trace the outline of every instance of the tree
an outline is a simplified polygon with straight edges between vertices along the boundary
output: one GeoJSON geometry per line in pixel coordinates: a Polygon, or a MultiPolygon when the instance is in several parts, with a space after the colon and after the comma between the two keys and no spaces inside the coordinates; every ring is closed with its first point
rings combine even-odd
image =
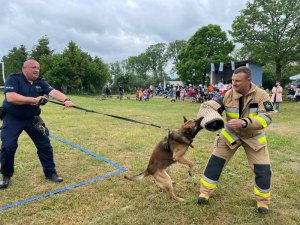
{"type": "Polygon", "coordinates": [[[163,79],[166,75],[164,71],[165,66],[166,67],[168,59],[167,60],[166,51],[166,44],[164,43],[157,43],[159,44],[151,45],[149,46],[146,51],[146,55],[148,59],[150,69],[153,74],[154,78],[160,81],[164,80],[163,79]]]}
{"type": "Polygon", "coordinates": [[[28,57],[28,53],[25,46],[23,45],[22,44],[19,48],[15,47],[9,51],[8,55],[3,57],[3,59],[2,59],[5,65],[5,74],[9,74],[21,71],[23,64],[27,59],[28,57]]]}
{"type": "Polygon", "coordinates": [[[38,41],[38,45],[34,46],[30,55],[31,58],[36,60],[39,61],[40,61],[41,57],[45,56],[52,55],[54,51],[49,49],[49,41],[47,37],[48,36],[44,36],[38,41]]]}
{"type": "Polygon", "coordinates": [[[66,72],[67,70],[68,72],[68,65],[69,67],[68,59],[62,56],[62,54],[54,54],[50,56],[43,56],[40,61],[42,76],[46,78],[46,79],[51,85],[52,86],[57,89],[64,92],[67,92],[67,88],[64,88],[68,81],[67,76],[65,76],[66,72]]]}
{"type": "Polygon", "coordinates": [[[75,42],[72,41],[68,43],[68,47],[64,50],[62,54],[57,54],[45,56],[41,57],[41,68],[43,69],[43,73],[48,82],[56,88],[65,92],[82,93],[97,93],[102,88],[109,78],[109,70],[107,65],[103,63],[102,59],[98,57],[92,58],[88,53],[84,52],[77,46],[75,42]]]}
{"type": "Polygon", "coordinates": [[[104,63],[102,59],[96,56],[94,59],[87,60],[86,62],[86,66],[83,78],[82,77],[83,82],[83,86],[86,91],[90,93],[98,93],[102,91],[102,88],[108,80],[110,78],[109,69],[108,65],[104,63]]]}
{"type": "Polygon", "coordinates": [[[149,66],[149,58],[148,58],[146,53],[143,53],[137,56],[132,56],[128,58],[127,65],[128,70],[135,75],[140,77],[146,79],[147,75],[149,72],[150,67],[149,66]]]}
{"type": "Polygon", "coordinates": [[[172,60],[172,64],[174,65],[172,69],[170,69],[174,72],[176,68],[176,66],[178,62],[178,57],[181,50],[182,49],[187,45],[187,41],[183,40],[175,40],[177,41],[170,42],[168,45],[166,54],[167,58],[172,60]]]}
{"type": "Polygon", "coordinates": [[[299,0],[255,0],[252,2],[248,1],[246,8],[241,11],[241,15],[237,16],[233,22],[231,34],[235,41],[243,44],[243,52],[247,52],[251,60],[263,63],[271,63],[275,65],[276,79],[280,82],[283,68],[292,62],[299,60],[300,54],[300,5],[299,0]]]}
{"type": "Polygon", "coordinates": [[[201,28],[188,40],[187,44],[180,52],[178,57],[179,61],[176,66],[177,73],[179,74],[180,79],[188,83],[205,83],[206,75],[210,70],[210,65],[211,63],[223,61],[224,62],[232,60],[229,54],[233,51],[234,47],[233,43],[227,39],[226,32],[222,31],[219,25],[214,25],[210,24],[201,28]]]}

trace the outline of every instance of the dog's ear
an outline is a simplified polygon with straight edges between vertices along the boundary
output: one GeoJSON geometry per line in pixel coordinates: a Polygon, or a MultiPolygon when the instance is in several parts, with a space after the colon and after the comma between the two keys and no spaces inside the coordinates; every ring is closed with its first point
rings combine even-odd
{"type": "Polygon", "coordinates": [[[185,123],[189,120],[184,116],[183,115],[184,123],[185,123]]]}

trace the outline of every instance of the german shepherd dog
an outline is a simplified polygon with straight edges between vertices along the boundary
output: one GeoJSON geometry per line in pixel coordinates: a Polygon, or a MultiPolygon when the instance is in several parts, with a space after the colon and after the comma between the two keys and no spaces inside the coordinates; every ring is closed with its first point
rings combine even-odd
{"type": "Polygon", "coordinates": [[[200,124],[203,118],[188,120],[184,117],[184,122],[179,129],[174,130],[170,131],[168,135],[156,145],[151,155],[147,169],[143,172],[135,176],[129,176],[125,175],[124,177],[129,180],[134,181],[142,180],[145,177],[152,175],[159,186],[164,189],[170,194],[172,198],[178,201],[184,201],[185,199],[176,196],[173,190],[172,180],[168,173],[168,169],[173,163],[178,162],[189,166],[188,172],[191,177],[192,175],[192,171],[196,163],[196,162],[185,159],[184,156],[187,151],[189,147],[193,147],[192,143],[194,138],[201,129],[203,129],[200,124]]]}

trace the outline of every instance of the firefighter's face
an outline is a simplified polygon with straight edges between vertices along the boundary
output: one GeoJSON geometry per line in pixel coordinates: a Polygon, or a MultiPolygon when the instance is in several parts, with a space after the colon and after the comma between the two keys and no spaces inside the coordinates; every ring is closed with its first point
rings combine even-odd
{"type": "Polygon", "coordinates": [[[239,72],[241,73],[233,74],[232,79],[232,85],[233,89],[239,93],[244,94],[246,94],[250,89],[251,81],[252,81],[251,77],[250,77],[246,74],[243,72],[239,72]]]}

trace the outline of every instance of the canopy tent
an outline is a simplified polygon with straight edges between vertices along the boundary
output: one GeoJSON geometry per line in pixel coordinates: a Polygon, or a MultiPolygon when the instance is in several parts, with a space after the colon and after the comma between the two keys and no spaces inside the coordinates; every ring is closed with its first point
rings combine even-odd
{"type": "Polygon", "coordinates": [[[288,79],[293,80],[300,80],[300,74],[298,74],[296,75],[292,76],[288,79]]]}

